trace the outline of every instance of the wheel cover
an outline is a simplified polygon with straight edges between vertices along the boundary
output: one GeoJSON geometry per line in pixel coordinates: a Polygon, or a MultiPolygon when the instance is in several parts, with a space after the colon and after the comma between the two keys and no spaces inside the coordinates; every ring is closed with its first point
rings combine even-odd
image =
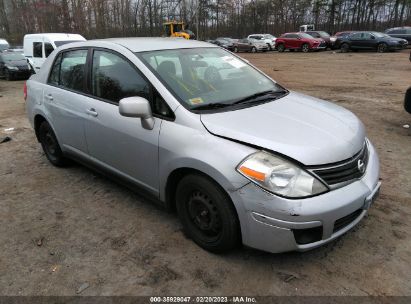
{"type": "Polygon", "coordinates": [[[303,51],[306,52],[309,50],[309,49],[308,45],[303,45],[303,51]]]}
{"type": "Polygon", "coordinates": [[[188,199],[187,208],[190,219],[194,225],[204,236],[213,238],[218,237],[221,233],[222,229],[220,217],[217,208],[209,197],[200,191],[194,191],[188,199]]]}

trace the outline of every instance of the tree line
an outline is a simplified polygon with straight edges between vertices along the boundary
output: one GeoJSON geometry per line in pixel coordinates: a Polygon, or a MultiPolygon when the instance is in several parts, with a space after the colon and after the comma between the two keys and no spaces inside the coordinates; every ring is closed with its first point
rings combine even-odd
{"type": "Polygon", "coordinates": [[[197,33],[199,39],[211,39],[221,35],[237,38],[243,37],[251,33],[270,33],[276,35],[290,31],[296,31],[302,24],[314,24],[317,29],[332,33],[343,30],[375,30],[382,31],[389,27],[411,25],[411,0],[0,0],[0,37],[5,38],[16,44],[21,44],[23,36],[27,33],[54,32],[79,33],[88,39],[125,36],[161,36],[163,32],[162,23],[167,20],[180,20],[185,22],[193,32],[197,33]]]}

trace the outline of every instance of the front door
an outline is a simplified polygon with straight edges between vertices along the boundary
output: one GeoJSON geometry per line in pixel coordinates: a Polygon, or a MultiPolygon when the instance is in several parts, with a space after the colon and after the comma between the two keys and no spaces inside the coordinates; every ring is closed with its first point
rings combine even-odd
{"type": "Polygon", "coordinates": [[[151,84],[136,69],[134,65],[118,54],[102,50],[94,50],[92,57],[91,94],[96,97],[88,99],[86,110],[88,114],[85,129],[89,155],[109,168],[127,179],[137,183],[154,193],[158,193],[159,188],[158,169],[158,145],[159,135],[162,119],[155,118],[154,129],[144,129],[139,118],[124,117],[119,114],[118,103],[124,97],[139,96],[150,99],[151,84]]]}

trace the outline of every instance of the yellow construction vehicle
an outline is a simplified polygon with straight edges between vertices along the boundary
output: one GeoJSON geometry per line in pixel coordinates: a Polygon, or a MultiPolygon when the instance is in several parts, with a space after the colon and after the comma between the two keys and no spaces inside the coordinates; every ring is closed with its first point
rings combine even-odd
{"type": "Polygon", "coordinates": [[[187,39],[195,39],[195,35],[191,30],[185,29],[185,25],[184,22],[172,21],[167,21],[169,22],[164,22],[163,25],[165,36],[170,37],[181,37],[187,39]]]}

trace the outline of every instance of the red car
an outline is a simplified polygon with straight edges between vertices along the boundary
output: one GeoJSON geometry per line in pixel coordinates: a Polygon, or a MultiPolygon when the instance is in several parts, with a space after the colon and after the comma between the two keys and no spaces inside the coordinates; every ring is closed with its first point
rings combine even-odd
{"type": "Polygon", "coordinates": [[[310,35],[303,32],[296,32],[294,33],[288,33],[284,34],[276,40],[276,47],[279,52],[283,52],[287,49],[292,50],[300,50],[304,52],[308,52],[311,50],[317,50],[326,49],[326,43],[323,39],[319,38],[315,38],[310,35]]]}

